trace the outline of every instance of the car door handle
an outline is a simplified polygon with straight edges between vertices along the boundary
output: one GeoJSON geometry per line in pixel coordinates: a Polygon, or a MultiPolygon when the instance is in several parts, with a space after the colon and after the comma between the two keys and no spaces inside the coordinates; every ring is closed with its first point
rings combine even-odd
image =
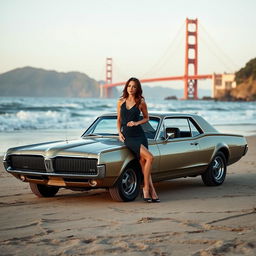
{"type": "Polygon", "coordinates": [[[190,143],[190,145],[198,145],[198,142],[192,142],[194,143],[190,143]]]}

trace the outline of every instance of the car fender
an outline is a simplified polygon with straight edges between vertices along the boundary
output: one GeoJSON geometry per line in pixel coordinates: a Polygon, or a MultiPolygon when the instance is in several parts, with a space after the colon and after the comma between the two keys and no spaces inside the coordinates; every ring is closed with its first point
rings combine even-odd
{"type": "Polygon", "coordinates": [[[225,156],[226,157],[226,161],[228,161],[230,154],[230,150],[228,146],[225,142],[219,142],[215,147],[212,155],[211,158],[210,162],[212,161],[214,157],[217,153],[217,152],[221,151],[225,156]]]}
{"type": "Polygon", "coordinates": [[[141,172],[140,164],[138,160],[137,160],[132,154],[128,156],[124,161],[121,167],[118,175],[114,181],[114,185],[116,183],[124,171],[128,166],[132,166],[137,165],[141,172]]]}

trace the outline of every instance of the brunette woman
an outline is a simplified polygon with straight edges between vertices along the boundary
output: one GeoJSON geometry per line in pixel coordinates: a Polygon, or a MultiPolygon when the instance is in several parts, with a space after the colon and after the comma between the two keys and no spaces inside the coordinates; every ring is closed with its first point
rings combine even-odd
{"type": "Polygon", "coordinates": [[[117,127],[119,135],[119,140],[125,143],[125,144],[135,155],[137,159],[139,159],[144,177],[143,197],[145,202],[160,202],[155,190],[154,186],[152,182],[151,173],[151,169],[153,160],[153,156],[148,150],[148,142],[144,132],[141,125],[149,121],[147,106],[143,96],[142,95],[142,90],[140,81],[136,78],[130,78],[126,83],[121,97],[118,101],[117,106],[117,127]],[[140,120],[140,112],[143,116],[143,119],[140,120]]]}

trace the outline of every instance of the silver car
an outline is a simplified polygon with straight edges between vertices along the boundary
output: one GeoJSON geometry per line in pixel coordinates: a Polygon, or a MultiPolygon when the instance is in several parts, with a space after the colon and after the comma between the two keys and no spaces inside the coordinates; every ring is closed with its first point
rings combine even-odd
{"type": "MultiPolygon", "coordinates": [[[[33,193],[39,197],[53,197],[60,188],[85,190],[99,188],[107,188],[115,201],[132,201],[137,197],[143,180],[143,176],[139,162],[126,146],[119,141],[116,127],[117,117],[115,113],[100,115],[83,134],[80,139],[67,141],[55,141],[7,149],[4,159],[4,165],[7,172],[24,182],[28,182],[33,193]]],[[[248,149],[246,140],[242,135],[224,134],[219,132],[203,118],[197,115],[187,114],[166,114],[152,113],[147,123],[142,125],[149,142],[149,150],[154,156],[152,171],[153,181],[158,181],[184,177],[194,177],[201,174],[203,182],[209,186],[217,186],[222,184],[225,179],[227,166],[238,161],[241,157],[245,155],[248,149]]]]}

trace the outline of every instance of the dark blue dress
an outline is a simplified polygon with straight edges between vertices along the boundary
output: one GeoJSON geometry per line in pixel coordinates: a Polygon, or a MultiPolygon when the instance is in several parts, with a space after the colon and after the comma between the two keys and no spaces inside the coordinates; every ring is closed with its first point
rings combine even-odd
{"type": "Polygon", "coordinates": [[[140,120],[140,111],[136,104],[130,109],[128,110],[126,106],[126,100],[121,106],[121,121],[122,119],[121,126],[121,130],[125,138],[124,144],[133,152],[138,159],[140,159],[140,150],[141,144],[148,148],[148,142],[144,132],[141,126],[141,125],[130,127],[126,126],[128,122],[132,121],[136,122],[140,120]]]}

